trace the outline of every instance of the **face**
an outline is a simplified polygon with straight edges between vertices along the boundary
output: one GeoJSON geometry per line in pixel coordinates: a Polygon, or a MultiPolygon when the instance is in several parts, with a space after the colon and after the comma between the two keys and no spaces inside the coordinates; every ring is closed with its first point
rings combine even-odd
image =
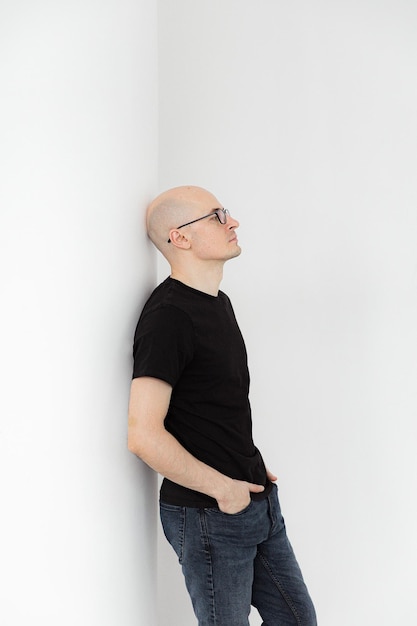
{"type": "Polygon", "coordinates": [[[206,193],[205,197],[201,198],[200,204],[193,209],[194,216],[190,217],[190,221],[208,214],[212,215],[187,226],[180,230],[189,231],[185,233],[191,244],[191,248],[195,256],[202,260],[213,260],[224,261],[236,257],[241,253],[241,249],[238,244],[237,236],[235,232],[240,223],[228,214],[227,219],[225,224],[221,224],[214,210],[216,208],[223,208],[221,204],[215,197],[208,193],[206,193]]]}

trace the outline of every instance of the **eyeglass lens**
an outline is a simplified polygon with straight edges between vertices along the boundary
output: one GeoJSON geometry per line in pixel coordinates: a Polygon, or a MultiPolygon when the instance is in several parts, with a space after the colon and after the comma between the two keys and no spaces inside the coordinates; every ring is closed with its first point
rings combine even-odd
{"type": "Polygon", "coordinates": [[[216,209],[216,214],[221,224],[226,224],[227,220],[227,216],[230,214],[228,210],[226,209],[216,209]]]}

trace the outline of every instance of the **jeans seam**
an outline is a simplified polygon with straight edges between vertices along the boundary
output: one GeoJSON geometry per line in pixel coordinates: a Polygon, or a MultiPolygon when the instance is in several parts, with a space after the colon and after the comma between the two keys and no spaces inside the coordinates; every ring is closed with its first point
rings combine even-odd
{"type": "Polygon", "coordinates": [[[290,596],[288,595],[278,579],[275,576],[266,558],[258,551],[257,555],[260,559],[261,562],[277,588],[286,602],[288,606],[292,612],[297,622],[297,626],[302,626],[301,618],[297,611],[297,610],[292,601],[290,596]]]}
{"type": "Polygon", "coordinates": [[[185,507],[182,507],[181,510],[179,528],[179,563],[182,564],[184,557],[185,536],[186,518],[186,511],[185,507]]]}
{"type": "Polygon", "coordinates": [[[207,578],[209,589],[211,609],[211,618],[214,626],[216,623],[216,614],[214,584],[214,576],[210,545],[209,535],[207,527],[206,517],[206,513],[204,509],[200,509],[199,511],[201,538],[204,553],[206,557],[206,561],[208,568],[208,578],[207,578]]]}

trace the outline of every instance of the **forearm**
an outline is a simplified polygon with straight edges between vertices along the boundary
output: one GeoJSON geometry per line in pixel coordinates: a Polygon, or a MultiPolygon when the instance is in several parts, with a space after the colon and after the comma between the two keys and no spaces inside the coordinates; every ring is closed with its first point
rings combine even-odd
{"type": "Polygon", "coordinates": [[[129,449],[154,470],[170,480],[182,486],[205,494],[217,500],[221,500],[232,487],[233,480],[206,464],[198,460],[185,449],[163,426],[155,432],[142,434],[140,438],[129,438],[129,449]]]}
{"type": "Polygon", "coordinates": [[[192,456],[165,428],[164,420],[167,413],[171,394],[171,387],[165,382],[151,378],[139,378],[132,381],[129,409],[128,448],[161,475],[182,486],[205,494],[217,500],[220,509],[227,513],[237,513],[250,503],[250,492],[261,492],[265,487],[244,481],[232,479],[192,456]]]}

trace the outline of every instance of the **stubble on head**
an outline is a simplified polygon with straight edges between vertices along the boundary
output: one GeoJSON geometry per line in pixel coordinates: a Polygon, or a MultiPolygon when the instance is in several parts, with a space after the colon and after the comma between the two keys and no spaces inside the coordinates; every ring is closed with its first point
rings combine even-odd
{"type": "Polygon", "coordinates": [[[199,211],[206,209],[215,208],[218,206],[218,202],[214,195],[208,191],[200,187],[194,186],[181,186],[167,190],[156,197],[150,204],[147,209],[146,218],[146,224],[148,236],[154,244],[161,252],[165,257],[169,250],[167,242],[169,231],[179,225],[193,219],[199,215],[199,211]]]}

